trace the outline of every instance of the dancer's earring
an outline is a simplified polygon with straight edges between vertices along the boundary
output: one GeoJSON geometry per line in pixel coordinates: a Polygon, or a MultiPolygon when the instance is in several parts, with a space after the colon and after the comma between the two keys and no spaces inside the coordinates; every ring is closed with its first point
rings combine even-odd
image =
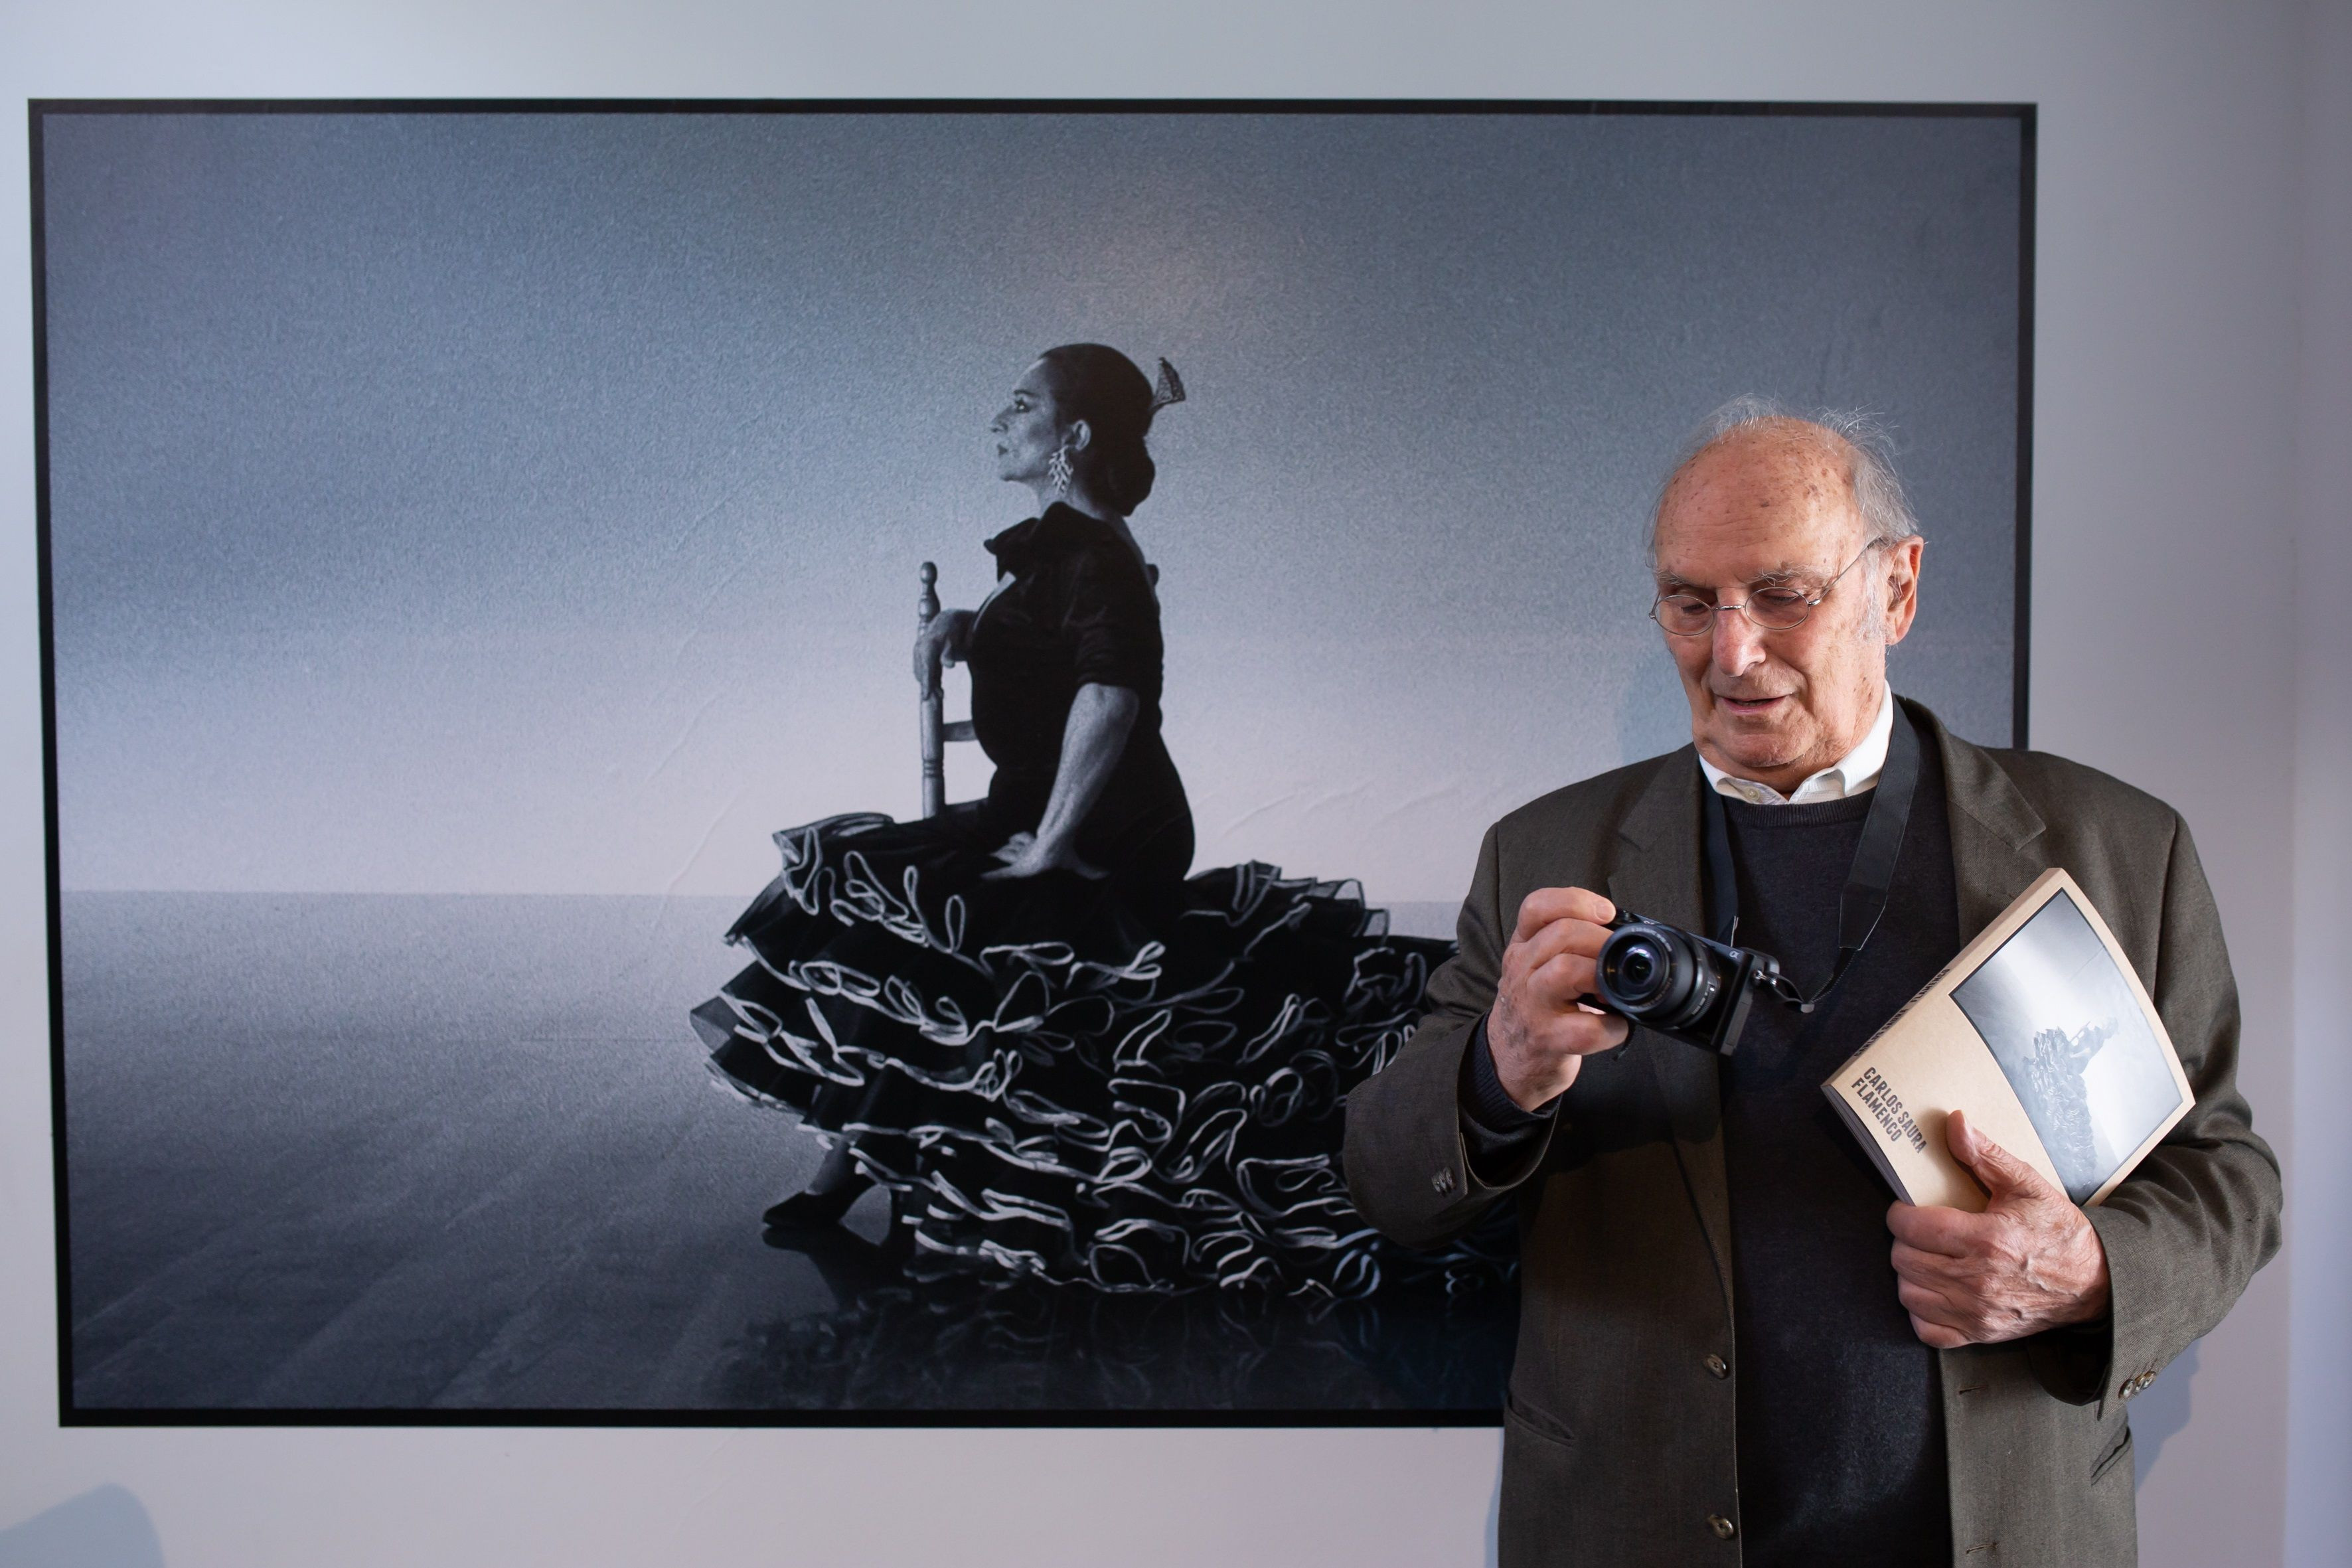
{"type": "Polygon", "coordinates": [[[1055,499],[1066,497],[1074,478],[1067,447],[1055,448],[1048,458],[1047,468],[1055,499]]]}

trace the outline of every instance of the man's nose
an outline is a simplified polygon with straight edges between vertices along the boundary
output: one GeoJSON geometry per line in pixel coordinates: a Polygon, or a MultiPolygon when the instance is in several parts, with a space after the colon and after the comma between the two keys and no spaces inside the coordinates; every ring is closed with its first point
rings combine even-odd
{"type": "Polygon", "coordinates": [[[1728,676],[1742,676],[1763,659],[1762,633],[1739,608],[1717,608],[1713,631],[1713,656],[1716,666],[1728,676]]]}

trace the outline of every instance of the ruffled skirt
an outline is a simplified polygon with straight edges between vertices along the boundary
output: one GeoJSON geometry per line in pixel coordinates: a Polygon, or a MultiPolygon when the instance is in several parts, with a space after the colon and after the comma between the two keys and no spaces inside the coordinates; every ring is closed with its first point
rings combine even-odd
{"type": "Polygon", "coordinates": [[[842,816],[776,834],[783,868],[727,934],[755,961],[692,1016],[721,1082],[850,1142],[857,1169],[891,1192],[913,1274],[1017,1278],[1121,1292],[1175,1292],[1214,1286],[1347,1300],[1407,1277],[1458,1289],[1512,1272],[1509,1240],[1492,1232],[1443,1254],[1412,1254],[1381,1239],[1349,1204],[1339,1164],[1344,1095],[1388,1061],[1412,1029],[1429,972],[1451,945],[1389,935],[1355,885],[1288,879],[1260,862],[1210,870],[1174,887],[1141,889],[1065,874],[986,881],[995,863],[968,814],[900,825],[880,815],[842,816]]]}

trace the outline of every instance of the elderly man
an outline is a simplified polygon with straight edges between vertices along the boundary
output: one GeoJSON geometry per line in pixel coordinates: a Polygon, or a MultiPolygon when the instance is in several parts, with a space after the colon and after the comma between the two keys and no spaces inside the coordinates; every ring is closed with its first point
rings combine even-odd
{"type": "Polygon", "coordinates": [[[1507,1195],[1521,1217],[1524,1311],[1506,1423],[1499,1538],[1504,1564],[2112,1564],[2136,1557],[2127,1400],[2222,1315],[2278,1243],[2278,1170],[2233,1085],[2239,1009],[2214,906],[2182,820],[2162,803],[2095,772],[2040,752],[1985,750],[1949,734],[1927,710],[1890,694],[1885,655],[1915,618],[1923,545],[1877,440],[1856,420],[1799,420],[1745,401],[1719,413],[1664,488],[1653,526],[1657,619],[1690,702],[1694,746],[1559,790],[1489,829],[1459,923],[1461,953],[1431,981],[1431,1015],[1391,1064],[1349,1096],[1345,1159],[1356,1204],[1377,1226],[1408,1245],[1441,1244],[1507,1195]],[[1817,1086],[2043,868],[2064,866],[2107,919],[2161,1012],[2197,1094],[2193,1110],[2101,1207],[2086,1213],[1952,1115],[1948,1142],[1990,1194],[1983,1215],[1895,1204],[1817,1086]],[[1811,1014],[1759,1001],[1736,1052],[1722,1058],[1588,1006],[1605,924],[1621,907],[1715,936],[1736,909],[1739,944],[1774,954],[1808,994],[1836,983],[1811,1014]],[[1840,970],[1841,894],[1880,798],[1908,810],[1882,914],[1860,952],[1840,970]],[[1719,810],[1728,857],[1701,853],[1705,822],[1719,810]]]}

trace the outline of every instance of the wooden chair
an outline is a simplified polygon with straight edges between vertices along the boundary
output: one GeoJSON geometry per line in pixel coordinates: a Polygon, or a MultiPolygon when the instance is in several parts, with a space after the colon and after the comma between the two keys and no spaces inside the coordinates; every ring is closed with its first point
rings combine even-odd
{"type": "MultiPolygon", "coordinates": [[[[926,689],[920,699],[919,729],[921,769],[921,811],[924,818],[939,816],[944,807],[944,747],[948,742],[975,741],[971,721],[944,721],[941,660],[935,653],[928,664],[926,689]]],[[[919,567],[919,634],[940,614],[941,605],[936,591],[937,571],[934,563],[923,562],[919,567]]]]}

